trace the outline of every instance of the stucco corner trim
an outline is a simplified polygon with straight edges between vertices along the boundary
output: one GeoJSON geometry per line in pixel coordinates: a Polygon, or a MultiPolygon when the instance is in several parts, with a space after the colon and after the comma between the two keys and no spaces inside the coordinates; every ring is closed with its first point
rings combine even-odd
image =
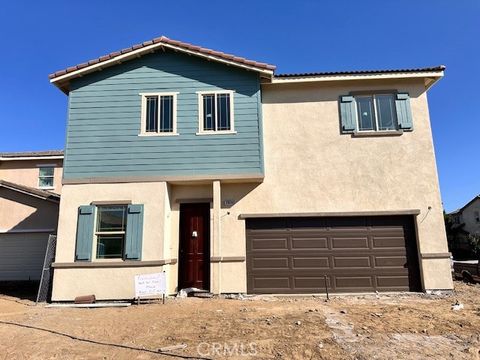
{"type": "Polygon", "coordinates": [[[299,213],[272,213],[244,214],[240,214],[238,218],[240,219],[257,218],[268,218],[291,217],[331,217],[333,216],[338,217],[361,216],[381,216],[404,215],[420,215],[420,209],[407,209],[405,210],[381,211],[364,211],[342,212],[321,212],[299,213]]]}
{"type": "Polygon", "coordinates": [[[422,253],[421,256],[422,259],[450,259],[452,254],[450,252],[446,252],[444,253],[422,253]]]}
{"type": "Polygon", "coordinates": [[[177,263],[177,259],[163,259],[165,260],[143,261],[126,261],[104,262],[78,262],[62,263],[56,262],[52,264],[52,267],[56,269],[68,269],[91,268],[118,268],[141,267],[151,267],[167,265],[173,265],[177,263]]]}

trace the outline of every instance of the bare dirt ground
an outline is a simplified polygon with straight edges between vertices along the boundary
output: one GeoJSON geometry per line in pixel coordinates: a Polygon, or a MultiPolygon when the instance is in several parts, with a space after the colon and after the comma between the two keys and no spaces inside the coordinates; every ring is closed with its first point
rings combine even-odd
{"type": "Polygon", "coordinates": [[[335,297],[328,302],[319,297],[287,298],[270,297],[238,300],[220,298],[210,299],[189,298],[185,299],[168,299],[167,304],[152,304],[119,308],[88,309],[48,308],[12,297],[0,296],[0,359],[180,359],[184,358],[223,359],[448,359],[480,359],[480,285],[471,286],[456,282],[456,291],[451,296],[408,294],[335,297]],[[185,343],[187,348],[157,354],[158,348],[185,343]],[[451,305],[457,301],[465,306],[462,310],[454,311],[451,305]],[[77,338],[110,344],[105,345],[80,340],[77,338]],[[114,344],[130,347],[119,347],[114,344]]]}

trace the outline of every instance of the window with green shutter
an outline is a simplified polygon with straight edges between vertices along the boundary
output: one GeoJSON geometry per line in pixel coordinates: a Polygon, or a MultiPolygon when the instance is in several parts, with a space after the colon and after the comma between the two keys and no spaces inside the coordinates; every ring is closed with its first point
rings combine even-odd
{"type": "Polygon", "coordinates": [[[343,133],[366,132],[385,132],[402,130],[409,131],[413,129],[411,109],[410,106],[409,95],[405,93],[371,93],[373,94],[349,95],[340,97],[340,107],[341,129],[343,133]]]}
{"type": "Polygon", "coordinates": [[[81,261],[91,261],[92,257],[97,260],[106,259],[116,259],[141,260],[141,256],[143,236],[143,205],[102,205],[100,206],[88,205],[79,207],[76,246],[76,260],[81,261]]]}

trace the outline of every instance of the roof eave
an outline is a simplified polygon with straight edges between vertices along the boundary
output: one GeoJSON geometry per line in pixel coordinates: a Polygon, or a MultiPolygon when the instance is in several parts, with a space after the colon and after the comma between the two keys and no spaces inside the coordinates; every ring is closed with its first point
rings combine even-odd
{"type": "Polygon", "coordinates": [[[373,74],[339,74],[312,76],[303,76],[281,77],[274,77],[270,83],[273,84],[306,83],[311,82],[347,81],[368,80],[398,79],[417,78],[431,79],[425,85],[427,89],[429,88],[444,76],[444,70],[440,70],[436,71],[426,71],[393,73],[389,72],[373,74]]]}

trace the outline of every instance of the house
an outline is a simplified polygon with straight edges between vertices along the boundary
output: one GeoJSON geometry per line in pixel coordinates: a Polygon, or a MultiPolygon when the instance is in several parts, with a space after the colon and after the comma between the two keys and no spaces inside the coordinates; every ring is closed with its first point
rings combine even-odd
{"type": "Polygon", "coordinates": [[[60,198],[63,156],[63,151],[42,151],[40,152],[32,152],[0,153],[0,281],[10,281],[39,280],[41,275],[47,242],[49,234],[56,233],[58,218],[58,210],[60,198]]]}
{"type": "Polygon", "coordinates": [[[463,230],[470,234],[475,235],[480,235],[480,195],[477,195],[465,205],[459,209],[449,214],[452,216],[452,217],[455,224],[463,225],[463,230]]]}
{"type": "Polygon", "coordinates": [[[275,66],[161,37],[49,75],[50,81],[69,97],[66,149],[52,297],[55,302],[73,300],[77,295],[95,294],[98,299],[125,299],[134,297],[134,275],[165,271],[170,295],[188,286],[219,293],[324,293],[326,284],[331,292],[412,291],[453,289],[427,102],[427,90],[444,75],[444,66],[418,69],[359,71],[276,75],[275,66]]]}
{"type": "Polygon", "coordinates": [[[450,248],[455,258],[463,259],[466,258],[468,259],[474,257],[468,238],[469,235],[480,235],[480,195],[477,195],[461,208],[449,214],[453,222],[450,232],[449,238],[450,248]]]}

